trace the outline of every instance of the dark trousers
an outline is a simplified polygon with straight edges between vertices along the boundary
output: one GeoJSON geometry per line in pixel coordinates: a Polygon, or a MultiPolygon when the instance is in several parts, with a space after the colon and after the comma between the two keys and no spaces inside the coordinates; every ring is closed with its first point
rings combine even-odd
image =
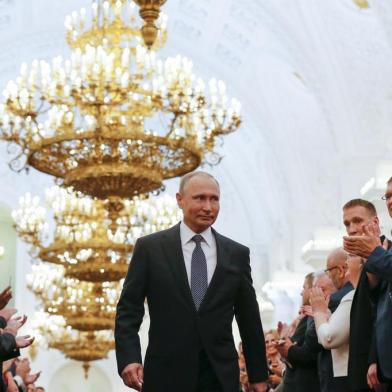
{"type": "Polygon", "coordinates": [[[197,387],[196,392],[223,392],[223,390],[210,363],[210,362],[204,350],[202,350],[199,355],[199,368],[198,383],[197,387]]]}

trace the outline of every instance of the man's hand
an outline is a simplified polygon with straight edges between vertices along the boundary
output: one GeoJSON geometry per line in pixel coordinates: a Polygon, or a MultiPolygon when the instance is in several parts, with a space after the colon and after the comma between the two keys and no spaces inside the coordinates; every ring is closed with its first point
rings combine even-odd
{"type": "Polygon", "coordinates": [[[8,360],[4,362],[3,363],[3,374],[7,372],[11,367],[14,362],[15,362],[16,358],[13,358],[8,360]]]}
{"type": "Polygon", "coordinates": [[[313,316],[313,310],[311,305],[303,305],[305,306],[301,306],[300,312],[302,316],[301,319],[306,316],[314,317],[313,316]]]}
{"type": "Polygon", "coordinates": [[[16,342],[17,348],[21,349],[29,346],[33,343],[34,339],[35,338],[30,336],[30,335],[27,335],[23,336],[18,336],[15,338],[16,342]]]}
{"type": "Polygon", "coordinates": [[[326,313],[328,314],[329,310],[328,309],[328,302],[322,290],[318,287],[314,287],[309,290],[309,298],[313,313],[313,314],[317,312],[326,313]]]}
{"type": "Polygon", "coordinates": [[[12,297],[12,290],[10,286],[7,287],[7,288],[0,293],[0,310],[4,309],[7,304],[12,297]]]}
{"type": "Polygon", "coordinates": [[[142,391],[141,390],[143,383],[144,372],[143,369],[143,365],[139,363],[134,363],[127,365],[124,369],[121,374],[121,376],[125,385],[138,391],[142,391]]]}
{"type": "Polygon", "coordinates": [[[15,314],[16,314],[17,310],[14,308],[7,308],[0,310],[0,316],[3,317],[7,323],[9,319],[15,314]]]}
{"type": "Polygon", "coordinates": [[[27,377],[31,370],[29,360],[26,358],[24,358],[16,362],[16,366],[15,371],[16,375],[20,376],[24,381],[26,377],[27,377]]]}
{"type": "Polygon", "coordinates": [[[40,376],[41,375],[41,371],[38,372],[34,374],[28,374],[23,380],[25,384],[25,385],[34,384],[40,376]]]}
{"type": "Polygon", "coordinates": [[[14,380],[11,372],[7,371],[4,376],[7,387],[6,391],[9,392],[18,392],[19,390],[19,389],[14,380]]]}
{"type": "Polygon", "coordinates": [[[344,248],[348,253],[356,255],[364,258],[368,258],[375,248],[382,245],[380,240],[378,231],[376,225],[370,224],[363,227],[363,236],[344,236],[344,248]]]}
{"type": "Polygon", "coordinates": [[[371,390],[372,389],[373,389],[377,392],[381,392],[386,390],[385,386],[382,384],[380,382],[377,375],[377,363],[372,363],[369,367],[367,375],[367,382],[371,390]]]}
{"type": "Polygon", "coordinates": [[[293,343],[290,338],[286,338],[284,344],[276,344],[276,348],[282,357],[287,358],[289,349],[296,343],[293,343]]]}
{"type": "Polygon", "coordinates": [[[4,328],[4,332],[6,332],[10,333],[15,336],[17,335],[17,331],[24,325],[27,319],[27,317],[28,316],[24,315],[9,320],[5,329],[4,328]]]}
{"type": "Polygon", "coordinates": [[[249,388],[249,392],[267,392],[268,388],[267,384],[264,382],[260,382],[262,383],[258,383],[250,384],[249,388]]]}

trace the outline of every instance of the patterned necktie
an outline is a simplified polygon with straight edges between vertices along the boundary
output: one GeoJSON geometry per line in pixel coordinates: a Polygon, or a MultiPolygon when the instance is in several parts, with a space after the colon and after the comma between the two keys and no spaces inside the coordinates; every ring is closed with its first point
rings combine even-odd
{"type": "Polygon", "coordinates": [[[207,265],[206,258],[201,246],[201,242],[204,241],[203,237],[200,235],[195,235],[192,239],[196,244],[192,254],[191,267],[191,291],[195,306],[197,310],[198,310],[208,288],[207,265]]]}

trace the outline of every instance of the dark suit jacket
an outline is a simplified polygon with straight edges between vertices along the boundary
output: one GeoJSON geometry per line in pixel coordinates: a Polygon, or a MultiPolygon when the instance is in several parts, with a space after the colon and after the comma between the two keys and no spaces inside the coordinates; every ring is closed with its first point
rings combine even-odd
{"type": "Polygon", "coordinates": [[[320,388],[317,371],[317,354],[319,349],[318,347],[317,336],[315,336],[315,329],[312,329],[311,324],[311,318],[307,317],[303,317],[300,321],[291,339],[295,344],[289,349],[287,359],[291,366],[286,368],[284,380],[284,390],[292,392],[319,392],[320,388]]]}
{"type": "Polygon", "coordinates": [[[381,279],[375,291],[376,311],[375,334],[375,338],[377,358],[377,362],[383,378],[392,383],[392,294],[392,248],[386,251],[380,246],[375,249],[369,257],[365,265],[365,271],[372,273],[381,279]]]}
{"type": "Polygon", "coordinates": [[[250,382],[260,382],[266,380],[268,376],[263,331],[254,289],[252,283],[249,259],[249,249],[213,231],[217,247],[217,265],[206,294],[198,312],[194,305],[187,277],[180,239],[179,224],[170,229],[141,238],[136,243],[132,259],[117,308],[115,331],[116,352],[119,375],[127,364],[137,362],[142,363],[140,344],[138,333],[144,314],[144,302],[147,298],[150,316],[149,342],[146,354],[144,368],[144,392],[192,392],[196,386],[198,374],[198,361],[200,350],[204,349],[225,392],[238,392],[239,386],[238,358],[232,335],[232,321],[235,314],[242,340],[250,382]]]}
{"type": "MultiPolygon", "coordinates": [[[[367,372],[370,363],[377,362],[376,323],[377,302],[380,296],[385,299],[388,288],[388,281],[381,281],[378,288],[371,290],[366,273],[370,265],[371,270],[375,261],[369,258],[371,262],[368,267],[368,261],[361,274],[359,282],[353,299],[350,316],[350,329],[349,352],[348,375],[350,388],[354,391],[368,388],[367,379],[367,372]]],[[[384,274],[379,275],[379,277],[384,280],[384,274]]],[[[388,247],[391,248],[391,242],[388,240],[388,247]]],[[[383,235],[380,240],[383,242],[385,238],[383,235]]],[[[392,326],[387,322],[389,329],[392,326]]]]}

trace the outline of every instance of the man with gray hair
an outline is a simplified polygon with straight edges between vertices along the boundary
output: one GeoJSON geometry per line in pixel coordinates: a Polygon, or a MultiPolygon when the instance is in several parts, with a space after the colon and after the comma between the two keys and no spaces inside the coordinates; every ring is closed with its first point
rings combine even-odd
{"type": "Polygon", "coordinates": [[[117,308],[115,335],[118,372],[127,386],[143,392],[239,392],[239,376],[238,357],[232,334],[232,319],[236,317],[243,345],[251,392],[265,392],[268,375],[264,337],[259,310],[252,282],[248,248],[216,232],[212,227],[219,213],[220,193],[219,184],[213,176],[204,172],[194,172],[182,177],[176,199],[183,212],[183,220],[172,228],[138,239],[117,308]],[[138,332],[143,318],[145,299],[148,304],[150,316],[149,342],[143,367],[138,332]]]}

